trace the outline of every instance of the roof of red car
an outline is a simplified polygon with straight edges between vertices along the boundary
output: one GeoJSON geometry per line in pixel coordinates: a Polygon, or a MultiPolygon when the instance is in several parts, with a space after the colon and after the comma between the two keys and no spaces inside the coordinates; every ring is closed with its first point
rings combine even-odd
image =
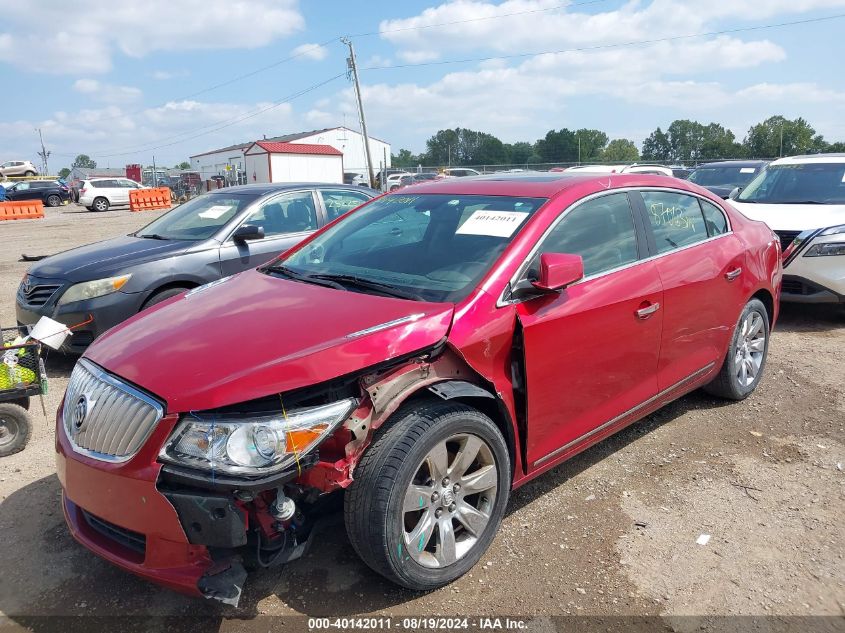
{"type": "Polygon", "coordinates": [[[614,174],[575,172],[524,172],[526,173],[494,174],[475,177],[447,178],[408,186],[396,191],[397,195],[416,193],[480,195],[493,195],[550,198],[562,192],[575,187],[598,190],[637,186],[648,186],[669,187],[709,195],[707,191],[689,182],[672,177],[643,174],[614,174]]]}
{"type": "MultiPolygon", "coordinates": [[[[258,146],[270,153],[300,154],[317,155],[330,155],[343,156],[342,152],[333,147],[328,145],[280,142],[264,141],[258,141],[253,144],[258,146]]],[[[253,147],[251,146],[247,151],[253,147]]]]}

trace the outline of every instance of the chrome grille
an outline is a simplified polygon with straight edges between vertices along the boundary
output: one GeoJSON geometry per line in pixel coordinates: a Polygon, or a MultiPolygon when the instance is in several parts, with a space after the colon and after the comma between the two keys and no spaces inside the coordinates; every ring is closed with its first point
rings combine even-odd
{"type": "Polygon", "coordinates": [[[102,461],[121,462],[128,460],[138,452],[164,414],[163,407],[151,397],[105,372],[85,359],[81,359],[75,366],[68,384],[63,411],[63,425],[68,438],[76,451],[102,461]]]}
{"type": "Polygon", "coordinates": [[[49,300],[61,286],[60,284],[42,284],[30,286],[25,283],[20,285],[19,294],[26,304],[33,306],[41,306],[47,303],[49,300]]]}

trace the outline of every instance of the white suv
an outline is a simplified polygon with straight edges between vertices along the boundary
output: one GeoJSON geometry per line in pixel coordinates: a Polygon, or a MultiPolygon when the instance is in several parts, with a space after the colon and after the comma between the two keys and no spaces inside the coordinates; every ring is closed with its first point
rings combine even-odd
{"type": "Polygon", "coordinates": [[[38,174],[37,169],[31,161],[7,161],[0,164],[0,175],[7,177],[20,176],[34,176],[38,174]]]}
{"type": "Polygon", "coordinates": [[[736,188],[731,194],[731,203],[749,218],[766,222],[779,237],[784,250],[783,257],[784,274],[781,300],[808,303],[845,303],[845,154],[817,154],[778,159],[740,191],[736,188]]]}
{"type": "Polygon", "coordinates": [[[112,206],[129,205],[129,192],[134,189],[146,188],[140,184],[127,178],[95,178],[82,181],[80,185],[78,203],[93,211],[106,211],[112,206]]]}

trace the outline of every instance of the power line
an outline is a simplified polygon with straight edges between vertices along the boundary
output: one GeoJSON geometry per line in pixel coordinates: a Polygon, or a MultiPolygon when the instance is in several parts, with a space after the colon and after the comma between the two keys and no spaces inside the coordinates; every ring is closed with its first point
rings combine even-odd
{"type": "Polygon", "coordinates": [[[384,70],[431,66],[488,61],[500,59],[510,59],[532,57],[549,54],[557,54],[573,52],[581,52],[647,45],[658,43],[688,39],[763,30],[827,21],[845,17],[845,13],[834,15],[780,23],[714,31],[699,33],[617,43],[548,51],[532,52],[459,59],[424,62],[385,66],[373,66],[362,68],[360,70],[384,70]]]}
{"type": "Polygon", "coordinates": [[[166,141],[202,130],[206,131],[171,142],[152,146],[145,145],[127,150],[122,150],[111,153],[97,153],[93,155],[99,158],[108,158],[136,154],[142,152],[147,152],[180,144],[226,128],[269,111],[315,90],[345,76],[345,71],[293,94],[268,106],[252,111],[226,121],[222,124],[217,123],[185,132],[169,137],[165,137],[152,142],[166,141]]]}
{"type": "Polygon", "coordinates": [[[142,109],[113,116],[100,118],[99,121],[104,121],[127,117],[142,113],[149,110],[166,106],[170,102],[187,100],[235,83],[267,71],[319,49],[341,39],[338,37],[334,37],[326,41],[312,46],[297,53],[251,71],[231,78],[222,82],[212,85],[200,90],[183,96],[171,98],[164,102],[151,106],[147,106],[142,109]]]}

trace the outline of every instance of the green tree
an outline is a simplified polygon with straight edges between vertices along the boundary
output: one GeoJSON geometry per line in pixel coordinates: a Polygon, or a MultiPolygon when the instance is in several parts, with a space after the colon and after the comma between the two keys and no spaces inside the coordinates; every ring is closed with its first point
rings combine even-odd
{"type": "Polygon", "coordinates": [[[409,168],[416,167],[421,160],[417,159],[421,157],[415,156],[410,150],[404,149],[400,149],[398,154],[391,154],[391,166],[398,168],[409,168]]]}
{"type": "Polygon", "coordinates": [[[608,142],[608,136],[602,131],[594,129],[580,129],[575,132],[576,140],[576,144],[580,143],[580,156],[575,159],[581,162],[595,162],[601,160],[602,153],[608,142]]]}
{"type": "Polygon", "coordinates": [[[822,136],[817,134],[815,130],[807,121],[800,117],[793,120],[787,119],[781,115],[775,115],[751,127],[743,143],[749,156],[759,158],[767,158],[825,151],[828,147],[822,136]]]}
{"type": "Polygon", "coordinates": [[[742,145],[736,141],[735,136],[733,132],[716,123],[711,123],[702,128],[702,139],[701,144],[698,149],[698,154],[697,158],[707,159],[726,158],[739,158],[744,156],[744,149],[742,145]]]}
{"type": "Polygon", "coordinates": [[[58,171],[58,177],[62,179],[66,178],[70,173],[70,169],[65,167],[58,171]]]}
{"type": "Polygon", "coordinates": [[[668,135],[662,131],[659,126],[653,133],[646,138],[643,144],[642,159],[650,161],[666,162],[670,161],[672,150],[668,135]]]}
{"type": "Polygon", "coordinates": [[[575,132],[565,128],[558,131],[551,130],[546,134],[544,138],[537,141],[535,149],[542,162],[573,162],[577,161],[578,155],[578,142],[575,132]]]}
{"type": "Polygon", "coordinates": [[[70,167],[91,168],[96,168],[97,164],[96,161],[92,160],[89,156],[84,154],[81,154],[76,157],[70,167]]]}
{"type": "Polygon", "coordinates": [[[189,170],[191,166],[189,162],[187,161],[182,161],[182,162],[174,166],[174,169],[181,170],[189,170]]]}
{"type": "Polygon", "coordinates": [[[532,144],[527,142],[517,142],[512,144],[505,144],[505,151],[507,156],[506,161],[507,163],[517,165],[523,165],[528,164],[534,152],[534,148],[532,144]]]}
{"type": "Polygon", "coordinates": [[[626,139],[614,139],[606,146],[602,154],[602,160],[606,162],[622,163],[635,162],[639,160],[640,156],[639,152],[633,141],[626,139]]]}
{"type": "Polygon", "coordinates": [[[437,165],[460,164],[457,159],[458,152],[459,128],[454,130],[440,130],[426,142],[426,155],[430,164],[437,165]]]}
{"type": "Polygon", "coordinates": [[[835,142],[829,145],[828,146],[825,151],[829,152],[838,153],[845,153],[845,142],[839,141],[840,142],[835,142]]]}

